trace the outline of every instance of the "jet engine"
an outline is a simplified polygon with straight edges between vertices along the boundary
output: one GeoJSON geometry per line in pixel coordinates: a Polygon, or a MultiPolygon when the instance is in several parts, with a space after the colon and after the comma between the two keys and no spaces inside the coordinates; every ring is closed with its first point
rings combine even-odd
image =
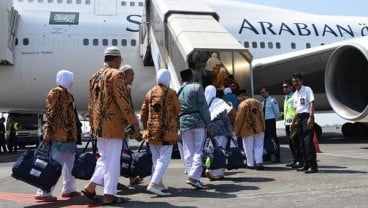
{"type": "Polygon", "coordinates": [[[368,136],[368,55],[368,37],[364,37],[352,41],[337,48],[331,55],[328,61],[325,72],[325,91],[330,105],[335,112],[344,119],[352,121],[360,121],[355,123],[345,123],[342,127],[342,133],[346,136],[368,136]]]}
{"type": "Polygon", "coordinates": [[[329,103],[332,108],[338,115],[347,120],[353,121],[368,122],[368,37],[364,37],[349,42],[337,48],[331,55],[328,61],[325,72],[325,90],[329,103]]]}

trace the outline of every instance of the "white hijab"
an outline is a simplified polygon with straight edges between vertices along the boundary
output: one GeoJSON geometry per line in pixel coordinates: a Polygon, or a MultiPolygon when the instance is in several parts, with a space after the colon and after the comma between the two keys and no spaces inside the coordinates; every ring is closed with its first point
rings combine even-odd
{"type": "Polygon", "coordinates": [[[58,85],[68,90],[70,89],[73,84],[74,76],[75,75],[71,72],[67,70],[61,70],[57,73],[56,78],[57,85],[58,85]]]}
{"type": "Polygon", "coordinates": [[[225,111],[228,113],[229,113],[232,108],[230,105],[229,105],[223,100],[219,98],[216,98],[216,88],[212,85],[210,85],[205,88],[205,97],[208,105],[211,103],[211,104],[209,107],[210,114],[211,116],[211,120],[215,119],[219,114],[225,111]],[[212,101],[212,104],[211,102],[212,101]]]}
{"type": "Polygon", "coordinates": [[[167,87],[171,86],[170,85],[171,77],[170,72],[166,69],[160,69],[157,74],[156,79],[157,84],[161,84],[167,87]]]}

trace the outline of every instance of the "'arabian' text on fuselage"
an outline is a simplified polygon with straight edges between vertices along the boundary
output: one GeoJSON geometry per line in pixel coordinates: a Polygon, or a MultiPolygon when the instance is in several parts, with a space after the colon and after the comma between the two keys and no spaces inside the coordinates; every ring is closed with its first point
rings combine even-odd
{"type": "Polygon", "coordinates": [[[328,35],[332,35],[336,37],[349,37],[364,36],[368,36],[368,26],[365,24],[358,24],[359,29],[354,31],[350,25],[341,26],[337,24],[333,26],[326,24],[317,24],[319,25],[313,23],[309,24],[303,23],[295,23],[287,24],[282,22],[278,25],[274,25],[273,23],[265,21],[260,21],[253,25],[251,22],[244,18],[239,31],[239,34],[245,33],[246,30],[258,35],[260,34],[267,35],[284,35],[287,33],[294,36],[298,35],[299,36],[310,36],[312,35],[317,36],[321,36],[323,37],[328,35]]]}

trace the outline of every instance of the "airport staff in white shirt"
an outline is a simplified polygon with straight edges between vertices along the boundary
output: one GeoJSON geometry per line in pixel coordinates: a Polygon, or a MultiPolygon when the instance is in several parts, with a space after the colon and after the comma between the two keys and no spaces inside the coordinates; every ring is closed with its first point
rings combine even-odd
{"type": "Polygon", "coordinates": [[[313,135],[314,115],[315,107],[314,100],[314,96],[313,92],[311,88],[303,85],[303,79],[302,75],[297,73],[292,75],[292,84],[296,90],[294,100],[294,104],[296,108],[296,114],[294,117],[290,126],[292,132],[295,130],[295,124],[297,123],[298,138],[301,143],[301,147],[305,147],[300,149],[304,157],[304,167],[299,168],[298,171],[305,171],[305,173],[314,173],[318,172],[316,157],[316,153],[315,148],[313,142],[313,135]]]}

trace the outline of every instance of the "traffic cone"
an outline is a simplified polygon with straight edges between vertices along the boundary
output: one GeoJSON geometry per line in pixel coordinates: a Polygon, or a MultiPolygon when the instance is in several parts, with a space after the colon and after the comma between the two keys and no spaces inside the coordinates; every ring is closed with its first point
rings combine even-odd
{"type": "Polygon", "coordinates": [[[321,153],[319,146],[318,139],[316,132],[314,131],[313,137],[313,141],[316,153],[321,153]]]}

